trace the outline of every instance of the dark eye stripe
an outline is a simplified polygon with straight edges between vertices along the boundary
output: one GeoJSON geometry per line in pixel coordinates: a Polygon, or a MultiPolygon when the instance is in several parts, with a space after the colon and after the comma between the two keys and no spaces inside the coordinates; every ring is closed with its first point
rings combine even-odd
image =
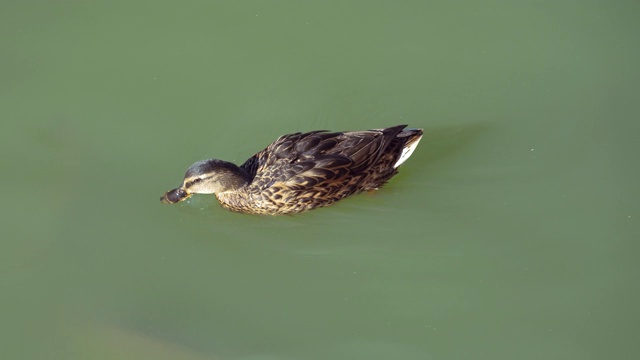
{"type": "Polygon", "coordinates": [[[193,186],[193,185],[201,182],[204,180],[201,178],[197,178],[190,181],[185,184],[185,188],[186,186],[187,188],[193,186]]]}

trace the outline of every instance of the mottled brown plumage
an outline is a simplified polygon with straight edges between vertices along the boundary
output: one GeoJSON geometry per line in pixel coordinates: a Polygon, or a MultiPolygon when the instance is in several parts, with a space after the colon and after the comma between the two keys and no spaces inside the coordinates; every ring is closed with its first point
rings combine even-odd
{"type": "Polygon", "coordinates": [[[262,151],[256,154],[239,167],[234,164],[215,159],[200,161],[192,165],[186,172],[182,186],[167,192],[161,199],[164,203],[175,203],[186,199],[193,193],[214,193],[223,207],[233,211],[256,214],[291,214],[329,205],[357,192],[377,189],[397,173],[397,167],[409,157],[422,137],[422,129],[405,129],[406,124],[393,127],[363,131],[343,132],[316,131],[305,133],[296,133],[282,136],[262,151]]]}

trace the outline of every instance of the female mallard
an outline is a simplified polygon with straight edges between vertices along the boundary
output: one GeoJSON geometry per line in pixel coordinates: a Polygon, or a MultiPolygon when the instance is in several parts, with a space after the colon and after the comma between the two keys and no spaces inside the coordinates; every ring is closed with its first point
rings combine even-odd
{"type": "Polygon", "coordinates": [[[188,168],[181,186],[165,193],[161,199],[162,203],[175,203],[185,200],[193,194],[214,194],[224,208],[238,212],[256,214],[290,214],[329,205],[355,193],[379,188],[398,172],[397,168],[412,154],[422,137],[423,129],[405,129],[406,124],[392,127],[365,131],[341,132],[314,131],[306,133],[296,133],[282,136],[262,151],[256,154],[240,166],[224,161],[213,159],[198,161],[188,168]]]}

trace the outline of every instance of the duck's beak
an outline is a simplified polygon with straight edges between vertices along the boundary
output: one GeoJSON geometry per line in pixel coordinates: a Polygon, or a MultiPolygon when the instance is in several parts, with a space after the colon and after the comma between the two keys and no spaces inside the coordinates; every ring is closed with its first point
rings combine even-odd
{"type": "Polygon", "coordinates": [[[179,202],[184,200],[191,196],[191,194],[190,194],[181,187],[174,189],[167,192],[160,198],[161,202],[171,204],[179,202]]]}

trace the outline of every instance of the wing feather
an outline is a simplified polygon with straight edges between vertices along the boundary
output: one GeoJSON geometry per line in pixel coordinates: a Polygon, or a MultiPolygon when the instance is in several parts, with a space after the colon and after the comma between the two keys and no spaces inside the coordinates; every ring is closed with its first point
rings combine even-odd
{"type": "Polygon", "coordinates": [[[284,186],[294,190],[304,190],[330,182],[336,182],[349,176],[354,177],[366,171],[378,161],[391,141],[405,126],[401,126],[385,129],[350,132],[338,132],[316,131],[305,133],[296,133],[282,136],[264,150],[248,160],[242,167],[254,171],[252,176],[255,180],[252,184],[259,192],[269,187],[279,187],[284,186]]]}

